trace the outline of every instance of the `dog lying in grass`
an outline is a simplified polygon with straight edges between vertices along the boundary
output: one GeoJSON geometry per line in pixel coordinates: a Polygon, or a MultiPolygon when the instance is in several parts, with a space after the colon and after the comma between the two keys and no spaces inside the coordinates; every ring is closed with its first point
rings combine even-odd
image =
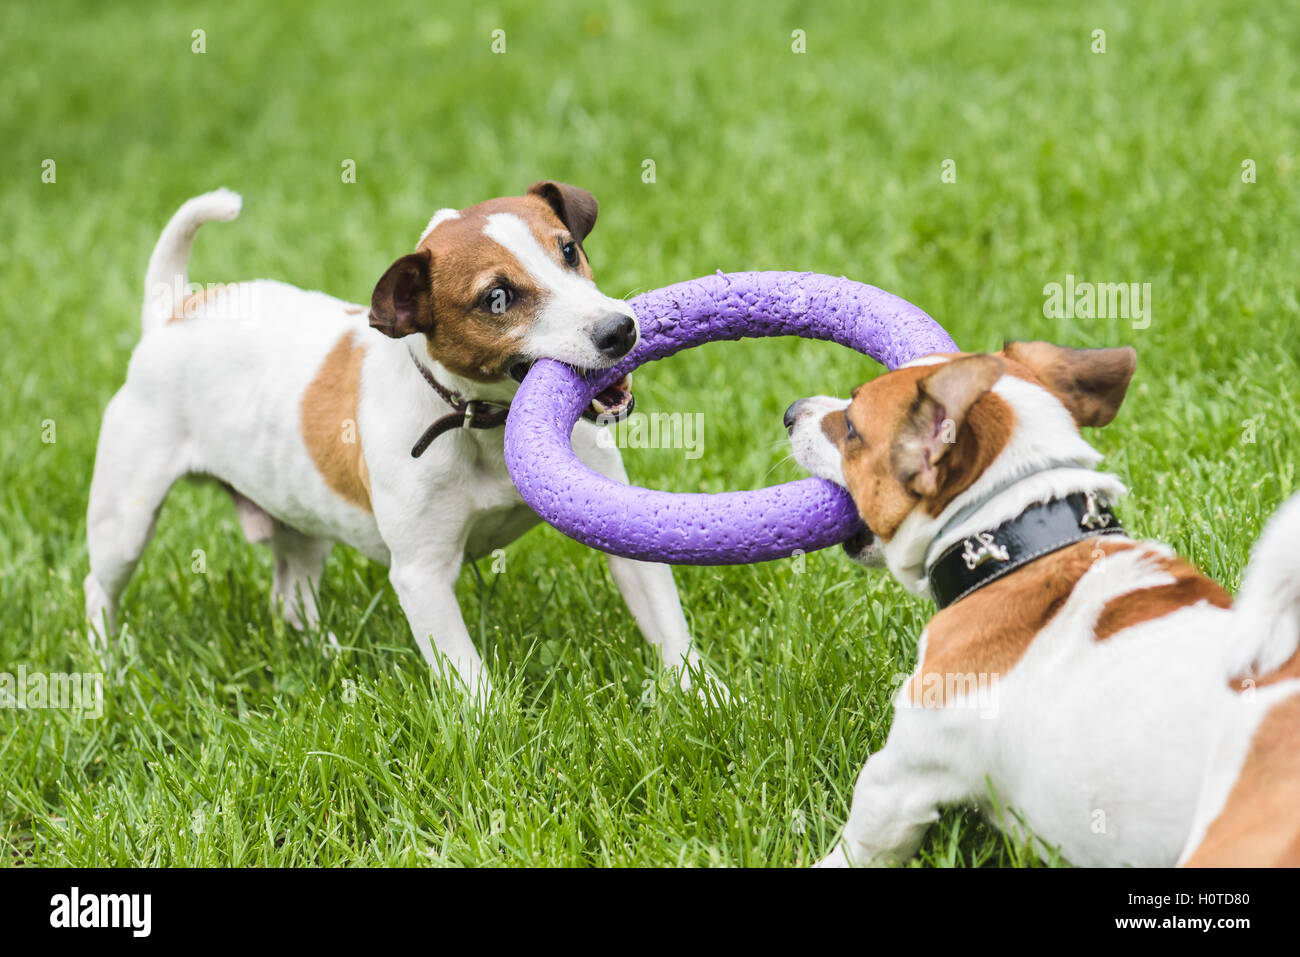
{"type": "Polygon", "coordinates": [[[1076,866],[1300,866],[1300,497],[1282,507],[1258,542],[1235,605],[1225,590],[1160,544],[1130,539],[1109,507],[1126,491],[1115,476],[1094,470],[1100,458],[1078,429],[1106,425],[1116,416],[1136,366],[1131,348],[1081,350],[1034,342],[1010,344],[997,354],[933,355],[915,361],[857,388],[849,401],[818,396],[793,403],[785,417],[795,457],[804,468],[849,490],[867,527],[844,546],[850,557],[868,566],[884,565],[910,592],[935,599],[939,610],[920,635],[917,667],[894,698],[895,714],[885,747],[870,757],[858,780],[847,825],[824,866],[867,865],[908,858],[944,805],[975,803],[1000,826],[1057,848],[1076,866]]]}

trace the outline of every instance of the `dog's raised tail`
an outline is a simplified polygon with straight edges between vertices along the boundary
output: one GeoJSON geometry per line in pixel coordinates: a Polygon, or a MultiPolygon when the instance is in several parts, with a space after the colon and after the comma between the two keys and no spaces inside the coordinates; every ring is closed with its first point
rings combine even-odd
{"type": "Polygon", "coordinates": [[[1284,503],[1269,521],[1255,546],[1233,609],[1233,635],[1228,647],[1230,677],[1267,675],[1288,661],[1300,646],[1300,493],[1284,503]]]}
{"type": "Polygon", "coordinates": [[[143,334],[147,335],[154,329],[164,325],[175,312],[187,294],[188,277],[187,266],[194,240],[200,226],[207,221],[233,221],[238,215],[242,205],[241,196],[227,189],[222,188],[192,198],[184,203],[165,226],[151,255],[146,275],[144,303],[142,313],[143,334]]]}

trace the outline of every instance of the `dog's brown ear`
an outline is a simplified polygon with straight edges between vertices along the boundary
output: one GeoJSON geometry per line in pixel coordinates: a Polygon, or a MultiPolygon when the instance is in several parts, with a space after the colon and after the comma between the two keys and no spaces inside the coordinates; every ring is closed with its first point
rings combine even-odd
{"type": "Polygon", "coordinates": [[[1029,368],[1070,412],[1077,425],[1095,427],[1107,425],[1115,418],[1136,368],[1136,351],[1131,347],[1084,349],[1066,348],[1046,342],[1010,342],[1004,346],[1003,353],[1007,358],[1029,368]]]}
{"type": "Polygon", "coordinates": [[[416,332],[432,332],[432,300],[430,275],[431,253],[425,249],[402,257],[392,264],[379,281],[373,292],[369,317],[370,326],[393,338],[400,338],[416,332]]]}
{"type": "Polygon", "coordinates": [[[938,466],[949,449],[955,444],[968,413],[977,400],[991,389],[1004,372],[1004,363],[996,356],[981,354],[957,359],[944,363],[918,383],[918,393],[891,448],[891,463],[898,479],[911,491],[922,498],[935,495],[939,490],[938,466]]]}
{"type": "Polygon", "coordinates": [[[569,230],[576,242],[581,244],[594,226],[598,213],[598,204],[596,199],[590,192],[574,186],[554,181],[542,181],[533,184],[527,192],[531,195],[537,195],[546,201],[569,230]]]}

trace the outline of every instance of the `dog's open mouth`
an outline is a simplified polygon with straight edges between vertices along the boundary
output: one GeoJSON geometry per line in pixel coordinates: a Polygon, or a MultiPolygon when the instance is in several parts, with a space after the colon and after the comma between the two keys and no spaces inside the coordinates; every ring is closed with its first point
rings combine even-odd
{"type": "MultiPolygon", "coordinates": [[[[596,394],[582,416],[590,420],[605,423],[620,421],[633,411],[635,399],[631,389],[631,373],[596,394]]],[[[532,366],[532,362],[520,362],[511,367],[510,374],[516,381],[522,382],[532,366]]]]}
{"type": "Polygon", "coordinates": [[[591,402],[587,411],[607,421],[619,421],[632,411],[635,400],[631,388],[631,373],[625,375],[617,382],[598,393],[591,402]]]}

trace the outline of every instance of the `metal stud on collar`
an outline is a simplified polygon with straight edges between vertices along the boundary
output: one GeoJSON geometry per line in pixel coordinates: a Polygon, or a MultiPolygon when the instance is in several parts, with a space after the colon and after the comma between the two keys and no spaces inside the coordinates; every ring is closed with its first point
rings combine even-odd
{"type": "Polygon", "coordinates": [[[1009,560],[1009,552],[1006,547],[997,543],[993,534],[986,532],[982,532],[964,540],[964,549],[962,557],[967,568],[972,570],[988,561],[993,560],[1004,562],[1009,560]]]}
{"type": "Polygon", "coordinates": [[[1080,518],[1080,526],[1092,530],[1109,526],[1113,516],[1101,512],[1094,493],[1085,493],[1085,512],[1080,518]]]}

